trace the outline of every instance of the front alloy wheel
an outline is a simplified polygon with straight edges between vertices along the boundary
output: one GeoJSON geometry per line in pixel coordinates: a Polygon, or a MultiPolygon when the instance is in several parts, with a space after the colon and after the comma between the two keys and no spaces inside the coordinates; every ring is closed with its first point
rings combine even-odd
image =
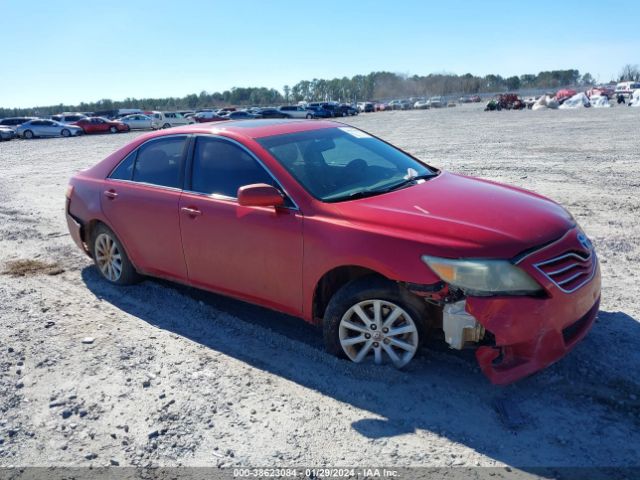
{"type": "Polygon", "coordinates": [[[348,309],[342,317],[339,326],[339,338],[342,349],[349,359],[357,363],[372,357],[375,364],[381,364],[390,361],[396,368],[401,368],[410,362],[418,349],[419,339],[418,329],[410,314],[392,302],[376,299],[359,302],[348,309]]]}

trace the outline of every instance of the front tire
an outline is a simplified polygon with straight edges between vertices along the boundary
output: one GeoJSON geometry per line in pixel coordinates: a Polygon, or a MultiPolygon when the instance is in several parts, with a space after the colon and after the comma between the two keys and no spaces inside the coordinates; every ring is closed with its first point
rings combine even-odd
{"type": "Polygon", "coordinates": [[[371,361],[376,364],[390,363],[399,368],[406,366],[414,357],[427,334],[428,311],[425,303],[394,282],[375,276],[366,276],[352,281],[341,288],[331,299],[325,312],[323,330],[326,349],[334,355],[347,358],[356,363],[371,361]]]}
{"type": "Polygon", "coordinates": [[[27,139],[33,139],[34,137],[34,135],[32,131],[30,130],[26,130],[23,135],[24,138],[27,139]]]}
{"type": "Polygon", "coordinates": [[[119,285],[130,285],[140,281],[141,277],[136,271],[133,265],[129,259],[121,243],[114,233],[105,224],[99,224],[93,231],[91,244],[92,248],[92,255],[96,266],[102,277],[111,283],[119,285]]]}
{"type": "Polygon", "coordinates": [[[307,114],[306,117],[306,119],[313,119],[313,116],[309,114],[307,114]]]}
{"type": "Polygon", "coordinates": [[[110,132],[110,133],[114,134],[118,132],[118,131],[117,127],[113,126],[111,126],[109,130],[110,132]]]}
{"type": "Polygon", "coordinates": [[[64,137],[70,137],[71,135],[71,134],[70,130],[66,129],[64,129],[61,131],[61,135],[64,137]]]}
{"type": "Polygon", "coordinates": [[[162,128],[165,129],[167,129],[171,127],[172,126],[168,123],[165,123],[162,128]]]}

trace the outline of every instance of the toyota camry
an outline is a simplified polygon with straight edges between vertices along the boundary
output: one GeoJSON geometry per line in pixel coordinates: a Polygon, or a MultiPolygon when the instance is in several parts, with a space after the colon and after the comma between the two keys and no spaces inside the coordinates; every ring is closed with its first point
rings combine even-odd
{"type": "Polygon", "coordinates": [[[66,196],[66,214],[70,232],[77,245],[92,258],[105,281],[120,285],[135,283],[144,275],[163,278],[230,296],[299,317],[322,328],[328,352],[352,361],[405,367],[415,357],[427,336],[439,333],[452,349],[474,348],[481,370],[496,384],[510,383],[558,361],[585,336],[595,321],[600,299],[600,270],[594,247],[569,212],[556,202],[520,188],[440,170],[366,132],[337,122],[298,120],[249,120],[191,125],[145,134],[71,179],[66,196]]]}

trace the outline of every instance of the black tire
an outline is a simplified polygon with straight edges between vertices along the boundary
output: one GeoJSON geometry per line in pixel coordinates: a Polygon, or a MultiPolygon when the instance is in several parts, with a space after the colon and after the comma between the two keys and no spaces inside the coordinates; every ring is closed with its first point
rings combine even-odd
{"type": "Polygon", "coordinates": [[[33,139],[34,137],[34,135],[32,131],[31,130],[27,130],[23,133],[23,137],[26,139],[33,139]]]}
{"type": "Polygon", "coordinates": [[[325,312],[323,324],[323,332],[325,347],[330,354],[343,358],[347,357],[340,344],[339,331],[340,323],[343,316],[352,306],[360,302],[371,299],[377,299],[386,301],[396,304],[407,312],[417,327],[419,340],[418,347],[423,343],[428,333],[429,327],[428,309],[426,303],[396,283],[378,276],[364,276],[356,279],[348,283],[338,290],[330,300],[325,312]]]}
{"type": "Polygon", "coordinates": [[[313,116],[311,114],[307,114],[306,117],[306,119],[313,119],[313,116]]]}
{"type": "Polygon", "coordinates": [[[113,126],[111,126],[109,130],[110,132],[110,133],[114,134],[118,132],[118,131],[117,127],[113,126]]]}
{"type": "Polygon", "coordinates": [[[61,131],[61,135],[64,137],[70,137],[71,135],[71,134],[70,130],[65,128],[61,131]]]}
{"type": "Polygon", "coordinates": [[[96,267],[102,278],[113,284],[122,285],[131,285],[141,281],[142,277],[135,269],[128,256],[122,244],[115,234],[105,225],[100,223],[93,229],[91,237],[91,253],[96,267]],[[98,261],[97,248],[98,239],[101,235],[105,235],[112,239],[120,255],[122,268],[119,277],[115,280],[108,277],[101,268],[98,261]]]}
{"type": "Polygon", "coordinates": [[[167,129],[171,127],[172,126],[168,123],[165,123],[162,128],[165,129],[167,129]]]}

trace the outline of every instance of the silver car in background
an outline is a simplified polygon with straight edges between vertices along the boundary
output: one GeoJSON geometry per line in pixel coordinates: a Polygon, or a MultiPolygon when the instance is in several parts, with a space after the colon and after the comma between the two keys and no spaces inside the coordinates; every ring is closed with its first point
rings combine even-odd
{"type": "Polygon", "coordinates": [[[16,131],[19,137],[27,139],[38,137],[56,137],[61,136],[63,137],[78,136],[84,133],[82,128],[77,126],[64,124],[53,120],[39,119],[35,119],[24,123],[17,127],[16,131]]]}
{"type": "Polygon", "coordinates": [[[0,141],[7,141],[13,139],[16,135],[16,133],[14,129],[8,126],[6,126],[0,125],[0,141]]]}
{"type": "Polygon", "coordinates": [[[141,114],[132,114],[120,118],[119,121],[126,124],[132,129],[153,129],[153,119],[149,116],[141,114]]]}

